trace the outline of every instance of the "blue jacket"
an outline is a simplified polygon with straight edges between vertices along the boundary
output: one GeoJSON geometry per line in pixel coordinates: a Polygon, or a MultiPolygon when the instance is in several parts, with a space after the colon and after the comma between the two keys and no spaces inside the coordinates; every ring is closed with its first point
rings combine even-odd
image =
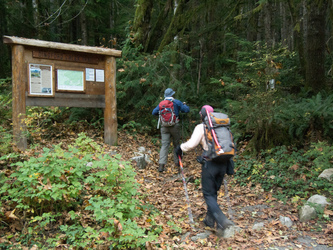
{"type": "MultiPolygon", "coordinates": [[[[187,113],[191,110],[190,109],[187,105],[182,103],[180,100],[174,99],[173,98],[174,107],[174,111],[176,116],[179,117],[179,112],[187,113]]],[[[157,105],[152,112],[152,115],[159,115],[159,105],[157,105]]],[[[164,99],[169,99],[167,98],[166,98],[164,99]]]]}

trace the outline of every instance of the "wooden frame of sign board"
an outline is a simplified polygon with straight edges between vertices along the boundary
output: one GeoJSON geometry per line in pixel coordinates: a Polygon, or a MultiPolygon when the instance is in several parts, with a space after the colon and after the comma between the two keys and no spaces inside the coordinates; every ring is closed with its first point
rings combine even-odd
{"type": "Polygon", "coordinates": [[[25,150],[27,147],[27,139],[25,136],[26,127],[24,121],[26,114],[26,106],[46,106],[81,107],[104,108],[104,142],[111,145],[117,145],[117,118],[116,95],[116,58],[121,57],[121,51],[113,49],[61,43],[7,36],[3,36],[3,42],[10,45],[12,49],[12,69],[13,99],[12,103],[13,109],[13,126],[14,142],[19,150],[25,150]],[[62,73],[65,79],[59,89],[57,73],[58,69],[62,73]],[[34,65],[35,72],[31,73],[30,65],[34,65]],[[76,79],[76,83],[67,82],[72,78],[76,79]],[[76,72],[80,72],[78,76],[76,72]]]}

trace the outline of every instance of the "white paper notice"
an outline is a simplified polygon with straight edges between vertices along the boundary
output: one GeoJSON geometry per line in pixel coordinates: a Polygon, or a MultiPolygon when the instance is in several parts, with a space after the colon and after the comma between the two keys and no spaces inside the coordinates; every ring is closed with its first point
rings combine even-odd
{"type": "Polygon", "coordinates": [[[96,82],[104,82],[104,70],[96,69],[96,82]]]}
{"type": "Polygon", "coordinates": [[[95,81],[95,70],[92,68],[86,68],[86,81],[95,81]]]}

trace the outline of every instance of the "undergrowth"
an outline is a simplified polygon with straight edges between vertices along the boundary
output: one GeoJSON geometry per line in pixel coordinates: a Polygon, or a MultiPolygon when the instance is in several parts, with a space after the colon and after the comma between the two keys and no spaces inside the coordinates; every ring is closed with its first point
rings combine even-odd
{"type": "MultiPolygon", "coordinates": [[[[135,172],[129,162],[120,161],[120,155],[111,156],[103,152],[103,148],[81,133],[75,143],[68,146],[68,150],[62,149],[61,144],[55,145],[53,149],[44,148],[43,152],[25,161],[14,163],[15,171],[1,171],[1,201],[6,205],[6,210],[12,211],[10,216],[2,220],[15,220],[19,217],[21,233],[17,241],[27,246],[37,245],[41,249],[48,249],[63,246],[81,248],[95,248],[101,246],[107,246],[111,248],[123,248],[130,249],[145,246],[145,242],[156,239],[155,231],[147,230],[138,226],[135,219],[143,215],[144,211],[148,215],[149,208],[145,203],[145,198],[138,191],[138,184],[135,180],[135,172]]],[[[16,247],[12,242],[2,242],[2,247],[16,247]]],[[[15,237],[9,234],[7,238],[15,237]]]]}
{"type": "Polygon", "coordinates": [[[328,195],[333,193],[333,183],[323,178],[317,178],[324,170],[332,167],[333,159],[333,146],[325,142],[312,143],[310,149],[306,151],[293,148],[289,148],[285,146],[279,146],[266,151],[262,151],[257,159],[249,156],[245,156],[237,160],[237,169],[235,177],[241,185],[248,185],[250,182],[255,183],[260,183],[262,187],[265,191],[271,191],[277,197],[283,200],[289,197],[297,196],[303,198],[307,198],[312,195],[317,194],[328,195]]]}

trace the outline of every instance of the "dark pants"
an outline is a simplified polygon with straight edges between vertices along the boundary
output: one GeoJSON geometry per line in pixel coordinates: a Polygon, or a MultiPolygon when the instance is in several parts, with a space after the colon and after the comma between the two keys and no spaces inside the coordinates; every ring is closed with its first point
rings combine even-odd
{"type": "Polygon", "coordinates": [[[213,218],[217,223],[217,227],[224,228],[227,219],[221,210],[217,202],[218,192],[222,184],[225,173],[226,173],[227,165],[226,163],[217,163],[210,161],[205,161],[202,165],[201,179],[202,189],[203,194],[207,207],[207,216],[213,218]]]}

